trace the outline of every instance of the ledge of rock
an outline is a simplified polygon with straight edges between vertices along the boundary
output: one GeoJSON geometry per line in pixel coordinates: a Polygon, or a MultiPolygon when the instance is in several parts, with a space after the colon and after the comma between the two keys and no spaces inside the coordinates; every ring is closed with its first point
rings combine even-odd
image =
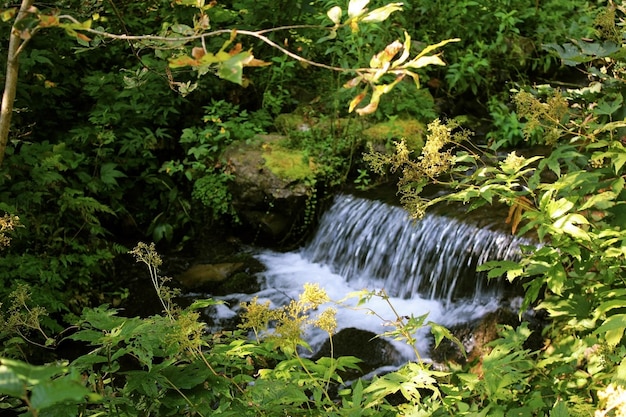
{"type": "Polygon", "coordinates": [[[265,243],[276,244],[283,242],[292,234],[298,221],[302,219],[307,201],[314,191],[312,184],[315,177],[315,163],[311,160],[306,160],[302,152],[285,148],[281,144],[287,139],[280,135],[260,135],[250,143],[233,145],[224,152],[223,157],[227,162],[228,171],[234,177],[229,187],[233,198],[232,203],[244,227],[251,232],[253,238],[266,240],[265,243]]]}
{"type": "Polygon", "coordinates": [[[393,345],[386,340],[382,339],[372,332],[355,328],[347,328],[339,331],[333,338],[333,351],[331,352],[330,340],[326,341],[311,359],[316,360],[322,357],[328,357],[332,355],[335,357],[348,356],[353,356],[358,358],[362,361],[359,365],[361,372],[357,372],[354,370],[348,370],[340,373],[345,380],[354,379],[367,374],[381,367],[391,365],[399,365],[402,361],[401,355],[393,345]]]}

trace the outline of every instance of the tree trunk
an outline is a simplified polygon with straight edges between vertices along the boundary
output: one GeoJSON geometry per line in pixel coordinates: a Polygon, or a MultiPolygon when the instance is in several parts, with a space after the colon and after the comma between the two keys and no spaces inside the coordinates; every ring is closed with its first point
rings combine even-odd
{"type": "Polygon", "coordinates": [[[21,6],[13,25],[10,36],[7,60],[7,65],[5,83],[0,111],[0,165],[3,163],[10,130],[11,119],[16,92],[18,79],[19,59],[20,48],[28,39],[22,41],[20,31],[16,28],[16,24],[22,19],[27,16],[28,11],[32,6],[35,0],[22,0],[21,6]]]}

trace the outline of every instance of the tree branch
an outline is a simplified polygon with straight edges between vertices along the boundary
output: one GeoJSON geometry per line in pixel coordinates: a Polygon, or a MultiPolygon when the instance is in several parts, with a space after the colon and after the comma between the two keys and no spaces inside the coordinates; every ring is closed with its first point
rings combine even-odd
{"type": "Polygon", "coordinates": [[[22,47],[29,39],[21,40],[21,35],[16,26],[28,13],[35,0],[22,0],[21,6],[13,25],[11,31],[7,56],[7,62],[5,83],[0,110],[0,165],[2,165],[6,150],[10,128],[13,109],[16,93],[18,77],[19,61],[19,53],[23,50],[22,47]]]}

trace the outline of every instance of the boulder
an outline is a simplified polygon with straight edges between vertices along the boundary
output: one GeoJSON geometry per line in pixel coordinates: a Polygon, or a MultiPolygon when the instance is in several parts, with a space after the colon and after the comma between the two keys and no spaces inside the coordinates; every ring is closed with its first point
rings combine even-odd
{"type": "MultiPolygon", "coordinates": [[[[361,372],[356,372],[353,370],[349,370],[340,375],[345,380],[354,379],[367,374],[381,367],[391,365],[399,365],[403,360],[401,355],[391,343],[377,336],[375,333],[357,328],[347,328],[341,330],[333,336],[333,350],[332,354],[334,357],[349,356],[353,356],[358,358],[362,361],[359,365],[361,372]]],[[[331,349],[330,340],[327,340],[316,353],[312,356],[311,360],[316,360],[322,357],[329,357],[331,354],[331,349]]]]}
{"type": "Polygon", "coordinates": [[[227,279],[240,269],[244,264],[240,262],[238,263],[202,264],[193,265],[182,273],[176,276],[176,280],[180,282],[182,286],[188,289],[194,289],[205,286],[209,284],[219,283],[227,279]]]}
{"type": "Polygon", "coordinates": [[[315,165],[313,161],[304,157],[303,152],[289,149],[281,145],[287,139],[282,135],[260,135],[249,143],[237,143],[227,149],[222,156],[227,162],[227,171],[233,178],[229,185],[233,206],[243,224],[255,239],[263,239],[265,243],[270,245],[282,242],[290,236],[296,228],[296,223],[303,218],[307,202],[314,192],[315,165]]]}

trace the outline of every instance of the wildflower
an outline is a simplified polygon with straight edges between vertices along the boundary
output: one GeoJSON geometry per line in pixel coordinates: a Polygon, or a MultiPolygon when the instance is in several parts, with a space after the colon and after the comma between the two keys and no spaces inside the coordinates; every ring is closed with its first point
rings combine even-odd
{"type": "Polygon", "coordinates": [[[626,390],[624,387],[614,384],[610,384],[605,389],[597,392],[600,404],[603,405],[603,409],[596,410],[595,417],[603,417],[609,415],[616,417],[626,417],[626,390]]]}
{"type": "Polygon", "coordinates": [[[311,309],[317,309],[320,305],[330,301],[329,297],[324,289],[320,288],[319,284],[305,284],[303,293],[300,296],[300,302],[303,307],[307,307],[311,309]]]}
{"type": "Polygon", "coordinates": [[[330,334],[331,335],[335,333],[337,326],[336,316],[337,310],[331,307],[326,309],[319,315],[317,319],[314,323],[314,325],[330,334]]]}
{"type": "Polygon", "coordinates": [[[156,250],[154,242],[148,245],[140,241],[136,246],[130,253],[136,258],[137,262],[142,262],[157,269],[162,263],[162,260],[156,250]]]}
{"type": "Polygon", "coordinates": [[[514,152],[510,152],[507,156],[505,160],[500,164],[502,171],[508,174],[512,174],[517,172],[525,166],[526,160],[523,156],[519,156],[514,152]]]}

